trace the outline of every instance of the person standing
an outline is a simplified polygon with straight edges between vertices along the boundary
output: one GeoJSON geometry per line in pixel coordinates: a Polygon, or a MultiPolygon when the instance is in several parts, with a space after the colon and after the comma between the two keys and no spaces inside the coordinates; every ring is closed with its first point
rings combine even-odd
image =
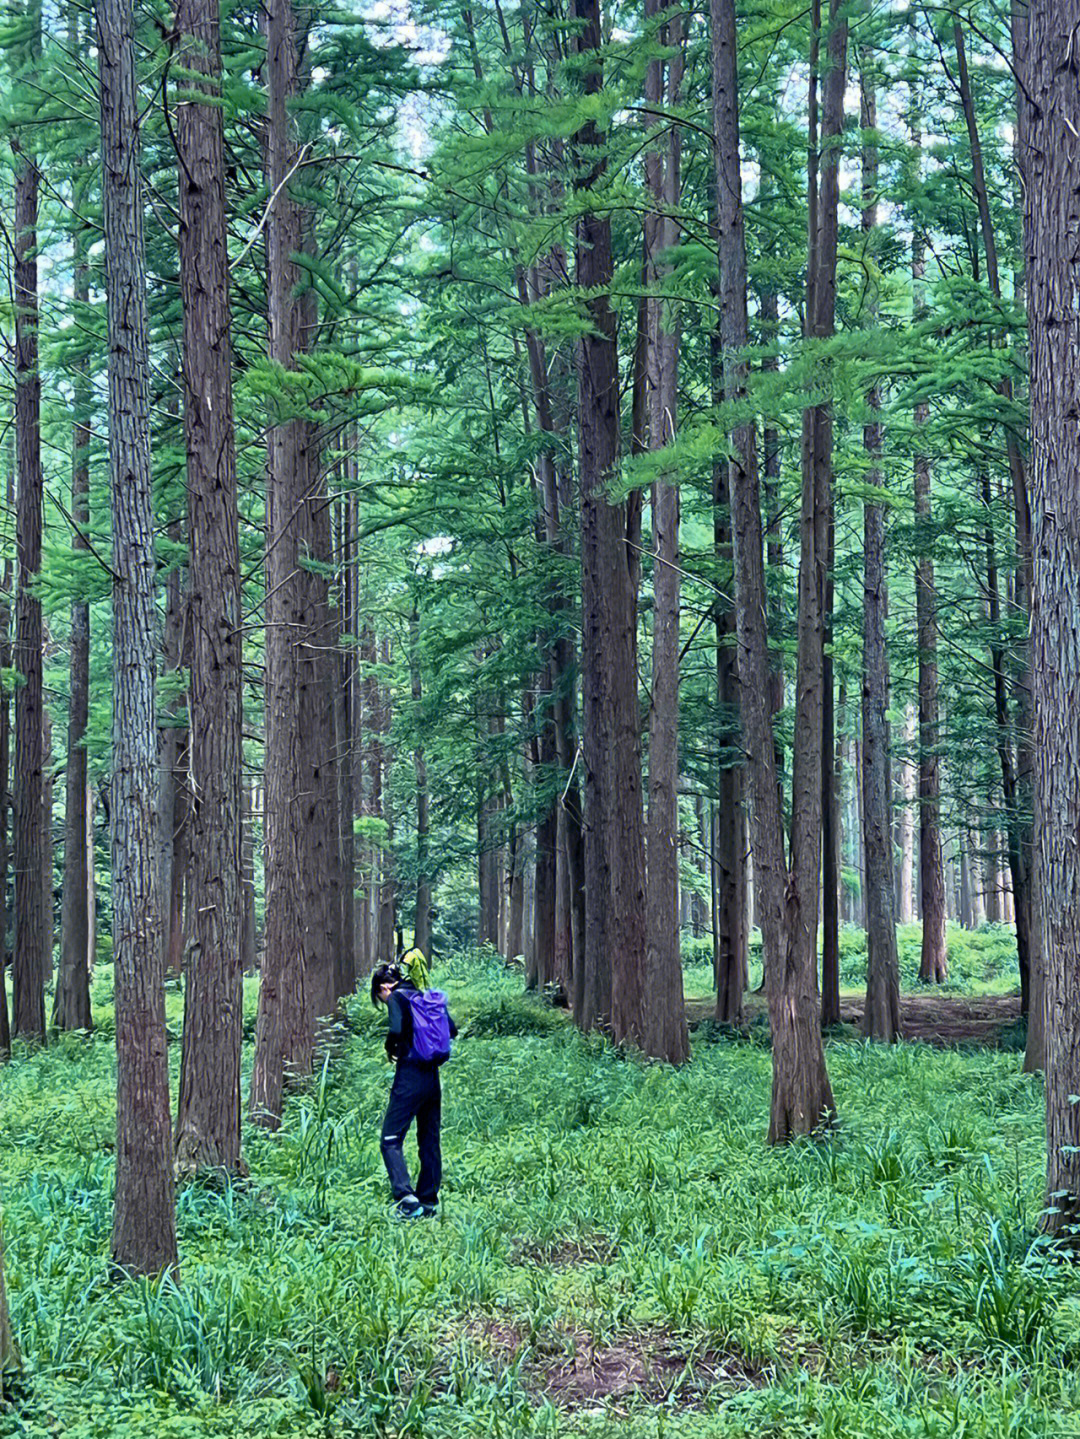
{"type": "Polygon", "coordinates": [[[380,1137],[380,1147],[390,1181],[397,1217],[408,1219],[435,1215],[442,1175],[441,1146],[441,1065],[449,1058],[451,1042],[458,1030],[447,1008],[446,997],[438,990],[422,992],[394,963],[378,966],[370,979],[372,1004],[387,1004],[389,1018],[385,1052],[397,1065],[380,1137]],[[404,1139],[415,1119],[420,1166],[415,1189],[403,1153],[404,1139]]]}

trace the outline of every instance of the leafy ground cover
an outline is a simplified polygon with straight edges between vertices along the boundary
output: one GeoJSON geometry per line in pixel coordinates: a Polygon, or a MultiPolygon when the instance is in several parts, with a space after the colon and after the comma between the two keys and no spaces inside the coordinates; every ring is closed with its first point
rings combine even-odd
{"type": "MultiPolygon", "coordinates": [[[[1021,1074],[1016,1054],[907,1045],[884,1051],[841,1037],[827,1051],[843,1125],[833,1139],[773,1153],[764,1146],[770,1058],[762,1042],[697,1029],[692,1064],[679,1073],[642,1063],[572,1031],[563,1016],[519,995],[520,977],[472,956],[441,971],[465,1032],[446,1076],[444,1211],[437,1220],[401,1226],[390,1218],[377,1138],[390,1072],[381,1055],[380,1018],[358,997],[329,1044],[320,1082],[292,1099],[280,1134],[246,1133],[249,1180],[228,1187],[188,1186],[178,1195],[181,1282],[114,1284],[107,1269],[112,1177],[113,1074],[106,967],[99,972],[95,1000],[104,1031],[91,1041],[68,1037],[43,1054],[20,1056],[0,1075],[0,1174],[13,1320],[27,1362],[28,1388],[0,1416],[0,1433],[40,1436],[445,1436],[777,1436],[929,1436],[1041,1436],[1080,1434],[1080,1275],[1037,1240],[1044,1160],[1041,1080],[1021,1074]]],[[[171,995],[170,1024],[179,1031],[179,996],[171,995]]]]}

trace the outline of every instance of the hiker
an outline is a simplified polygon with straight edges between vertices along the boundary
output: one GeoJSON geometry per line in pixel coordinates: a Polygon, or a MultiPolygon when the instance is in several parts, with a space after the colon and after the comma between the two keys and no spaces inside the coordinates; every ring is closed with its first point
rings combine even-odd
{"type": "Polygon", "coordinates": [[[390,1014],[385,1052],[397,1065],[381,1134],[381,1150],[389,1177],[397,1216],[404,1218],[432,1217],[436,1212],[442,1171],[440,1137],[441,1109],[440,1065],[449,1057],[451,1040],[458,1030],[448,1011],[445,995],[438,991],[421,992],[396,964],[382,964],[372,974],[371,995],[373,1004],[386,1003],[390,1014]],[[417,1186],[413,1189],[403,1152],[404,1138],[415,1118],[420,1162],[417,1186]]]}

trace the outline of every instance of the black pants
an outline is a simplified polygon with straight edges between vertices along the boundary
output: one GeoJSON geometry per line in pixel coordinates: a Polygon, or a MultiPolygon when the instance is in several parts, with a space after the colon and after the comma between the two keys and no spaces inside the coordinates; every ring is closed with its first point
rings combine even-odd
{"type": "Polygon", "coordinates": [[[436,1204],[442,1175],[440,1136],[441,1112],[441,1091],[439,1071],[437,1067],[404,1061],[398,1064],[381,1133],[381,1149],[395,1201],[413,1193],[422,1204],[436,1204]],[[403,1152],[404,1139],[414,1119],[416,1120],[420,1167],[417,1185],[413,1189],[403,1152]]]}

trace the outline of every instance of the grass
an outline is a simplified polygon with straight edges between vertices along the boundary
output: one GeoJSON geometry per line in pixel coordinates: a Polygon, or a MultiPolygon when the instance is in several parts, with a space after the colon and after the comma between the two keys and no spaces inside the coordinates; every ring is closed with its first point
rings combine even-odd
{"type": "MultiPolygon", "coordinates": [[[[950,923],[947,929],[948,977],[944,985],[931,987],[921,985],[918,978],[921,953],[922,929],[920,924],[901,925],[897,929],[901,990],[905,992],[940,992],[973,996],[1010,994],[1019,989],[1019,974],[1014,930],[1010,926],[991,924],[970,932],[950,923]]],[[[683,935],[686,997],[693,999],[707,999],[713,992],[712,937],[683,935]]],[[[840,971],[841,993],[850,996],[863,992],[867,961],[865,930],[845,925],[840,934],[840,971]]],[[[761,982],[761,934],[755,930],[750,941],[749,989],[753,992],[761,982]]]]}
{"type": "MultiPolygon", "coordinates": [[[[1080,1433],[1080,1274],[1058,1263],[1037,1238],[1044,1159],[1041,1080],[1020,1073],[1016,1054],[829,1043],[828,1058],[843,1128],[825,1144],[765,1149],[770,1057],[763,1047],[696,1035],[693,1063],[679,1073],[622,1056],[519,993],[520,977],[465,957],[439,973],[464,1033],[445,1077],[443,1216],[405,1227],[391,1221],[377,1139],[389,1079],[378,1016],[358,997],[316,1083],[292,1100],[280,1134],[245,1133],[250,1180],[224,1189],[192,1184],[178,1194],[182,1282],[110,1284],[106,1265],[111,1216],[114,1063],[110,1036],[64,1039],[42,1054],[20,1055],[0,1075],[0,1185],[13,1322],[28,1364],[30,1391],[0,1415],[0,1434],[44,1436],[383,1436],[387,1439],[541,1436],[725,1439],[1060,1436],[1080,1433]]],[[[109,1026],[108,972],[96,979],[95,1009],[109,1026]]],[[[170,1028],[180,1030],[179,994],[169,995],[170,1028]]]]}

